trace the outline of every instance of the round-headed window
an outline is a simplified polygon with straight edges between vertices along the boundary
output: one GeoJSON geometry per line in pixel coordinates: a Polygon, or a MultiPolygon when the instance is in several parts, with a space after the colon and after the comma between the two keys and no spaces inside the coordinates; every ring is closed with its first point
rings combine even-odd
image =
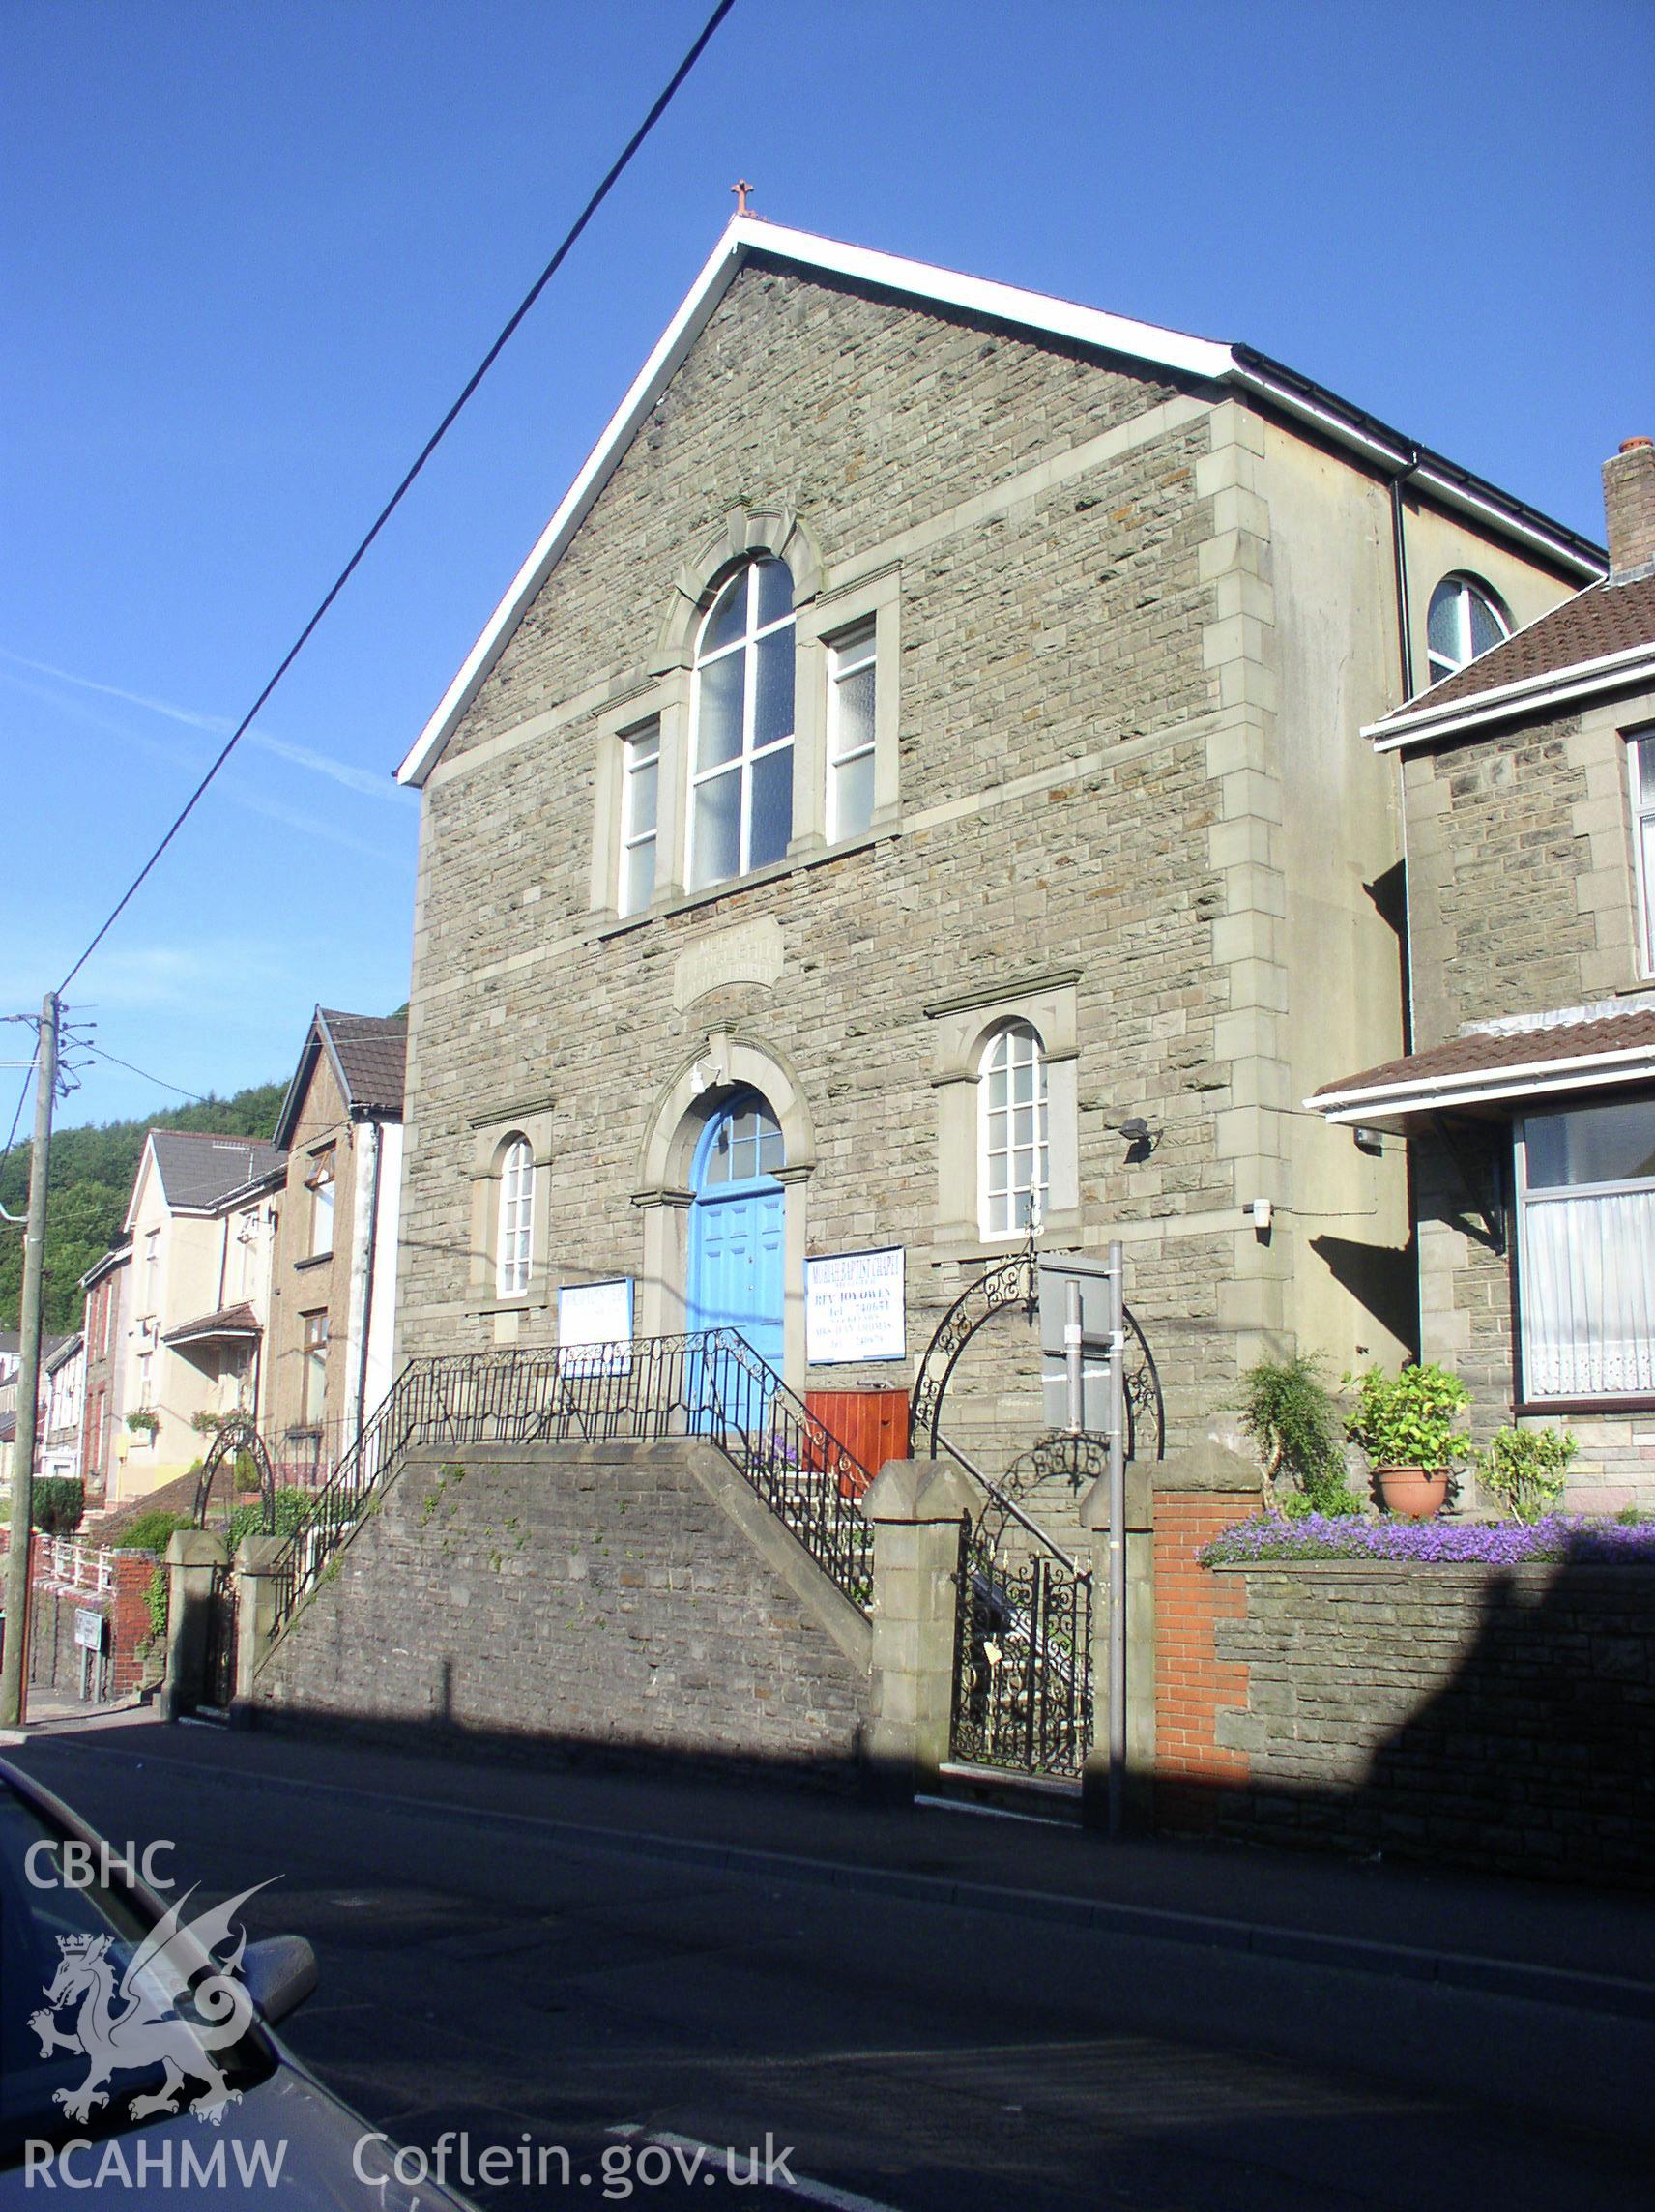
{"type": "Polygon", "coordinates": [[[1430,680],[1434,684],[1454,673],[1511,634],[1508,617],[1489,586],[1466,574],[1454,574],[1442,579],[1432,596],[1428,621],[1428,657],[1430,680]]]}
{"type": "Polygon", "coordinates": [[[739,876],[782,859],[792,835],[795,636],[792,575],[782,560],[763,558],[750,562],[723,586],[703,623],[695,657],[691,795],[687,881],[691,890],[739,876]]]}
{"type": "Polygon", "coordinates": [[[990,1237],[1020,1233],[1048,1206],[1050,1183],[1047,1066],[1039,1036],[1030,1024],[1017,1022],[999,1030],[985,1048],[979,1067],[979,1216],[982,1233],[990,1237]]]}

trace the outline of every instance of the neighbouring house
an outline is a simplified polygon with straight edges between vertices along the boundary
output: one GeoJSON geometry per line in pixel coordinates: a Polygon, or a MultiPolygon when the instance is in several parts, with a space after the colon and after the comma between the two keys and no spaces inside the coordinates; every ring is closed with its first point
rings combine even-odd
{"type": "MultiPolygon", "coordinates": [[[[1655,445],[1632,439],[1603,468],[1611,572],[1363,730],[1375,755],[1398,760],[1407,842],[1411,1050],[1321,1085],[1310,1102],[1321,1116],[1412,1155],[1423,1355],[1456,1369],[1471,1388],[1478,1428],[1557,1423],[1579,1440],[1568,1498],[1578,1507],[1655,1506],[1655,445]]],[[[1320,1040],[1324,1064],[1339,1064],[1331,1039],[1320,1040]]]]}
{"type": "MultiPolygon", "coordinates": [[[[17,1423],[17,1399],[20,1365],[20,1345],[17,1331],[0,1331],[0,1494],[11,1492],[17,1423]]],[[[76,1340],[73,1335],[45,1335],[42,1338],[40,1350],[41,1368],[37,1417],[35,1472],[76,1472],[74,1467],[47,1469],[44,1463],[53,1363],[70,1357],[76,1340]]],[[[60,1384],[59,1409],[67,1407],[70,1382],[60,1384]]]]}
{"type": "Polygon", "coordinates": [[[314,1481],[331,1470],[391,1385],[400,1184],[406,1014],[372,1017],[318,1007],[276,1121],[274,1141],[285,1157],[261,1417],[267,1442],[288,1480],[314,1481]]]}
{"type": "Polygon", "coordinates": [[[83,1332],[77,1331],[60,1338],[42,1361],[41,1403],[37,1466],[41,1476],[56,1479],[78,1479],[81,1474],[83,1450],[82,1428],[84,1405],[85,1347],[83,1332]]]}
{"type": "Polygon", "coordinates": [[[84,1404],[81,1470],[89,1510],[101,1510],[109,1499],[118,1444],[124,1436],[122,1385],[126,1369],[126,1317],[123,1303],[131,1285],[131,1241],[123,1241],[101,1259],[79,1281],[85,1303],[82,1332],[85,1350],[84,1404]]]}
{"type": "MultiPolygon", "coordinates": [[[[413,1354],[734,1326],[799,1390],[904,1388],[942,1314],[1036,1219],[1042,1247],[1093,1254],[1125,1240],[1129,1298],[1161,1365],[1173,1445],[1200,1439],[1253,1359],[1298,1345],[1344,1366],[1402,1358],[1417,1329],[1406,1160],[1297,1109],[1331,1065],[1367,1066],[1402,1054],[1402,821],[1387,761],[1350,736],[1494,638],[1524,635],[1605,569],[1598,547],[1262,354],[738,217],[674,318],[399,771],[423,797],[409,1049],[398,1340],[413,1354]],[[872,1329],[813,1342],[806,1312],[815,1263],[873,1254],[894,1294],[872,1329]]],[[[1012,1322],[960,1362],[948,1421],[975,1449],[1004,1450],[1041,1426],[1037,1341],[1012,1322]]]]}
{"type": "Polygon", "coordinates": [[[124,1227],[130,1257],[118,1401],[123,1410],[106,1500],[113,1507],[181,1474],[203,1454],[213,1421],[232,1411],[254,1411],[260,1403],[260,1362],[268,1313],[275,1219],[286,1173],[280,1149],[264,1140],[156,1129],[146,1137],[124,1227]]]}

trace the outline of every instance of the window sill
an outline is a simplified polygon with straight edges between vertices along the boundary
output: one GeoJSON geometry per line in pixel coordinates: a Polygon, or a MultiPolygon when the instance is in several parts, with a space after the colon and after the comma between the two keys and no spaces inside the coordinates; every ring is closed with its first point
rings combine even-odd
{"type": "Polygon", "coordinates": [[[624,936],[652,922],[681,915],[856,855],[901,834],[900,825],[891,822],[831,845],[813,844],[761,869],[695,890],[664,896],[641,913],[599,922],[588,942],[603,943],[624,936]]]}
{"type": "Polygon", "coordinates": [[[524,1315],[536,1310],[546,1311],[551,1302],[545,1292],[532,1292],[503,1296],[493,1295],[469,1302],[466,1310],[469,1315],[488,1317],[501,1314],[513,1313],[524,1315]]]}
{"type": "Polygon", "coordinates": [[[1513,1418],[1543,1418],[1554,1415],[1563,1415],[1614,1417],[1625,1414],[1645,1414],[1655,1412],[1655,1395],[1645,1394],[1559,1399],[1519,1402],[1514,1408],[1513,1418]]]}
{"type": "Polygon", "coordinates": [[[327,1251],[308,1255],[293,1263],[294,1272],[303,1272],[319,1268],[332,1263],[334,1256],[333,1249],[327,1251]]]}

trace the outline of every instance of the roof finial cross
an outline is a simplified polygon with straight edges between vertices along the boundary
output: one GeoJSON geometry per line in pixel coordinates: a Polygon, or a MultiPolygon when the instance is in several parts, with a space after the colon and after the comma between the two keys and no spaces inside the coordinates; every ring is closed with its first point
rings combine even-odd
{"type": "Polygon", "coordinates": [[[730,189],[738,197],[738,216],[749,215],[748,196],[756,188],[744,178],[737,181],[730,189]]]}

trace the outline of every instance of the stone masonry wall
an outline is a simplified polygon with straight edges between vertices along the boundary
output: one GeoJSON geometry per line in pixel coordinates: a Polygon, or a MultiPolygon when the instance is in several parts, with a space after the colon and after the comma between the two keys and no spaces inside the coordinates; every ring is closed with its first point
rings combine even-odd
{"type": "Polygon", "coordinates": [[[1589,841],[1578,830],[1576,811],[1586,800],[1586,770],[1570,753],[1579,719],[1485,733],[1409,756],[1404,768],[1408,822],[1408,888],[1417,1050],[1454,1038],[1465,1024],[1581,1004],[1586,995],[1582,967],[1597,946],[1593,911],[1579,895],[1578,883],[1594,865],[1589,841]]]}
{"type": "Polygon", "coordinates": [[[567,1447],[463,1446],[412,1459],[277,1645],[256,1680],[255,1704],[274,1722],[325,1722],[376,1732],[460,1730],[557,1751],[590,1749],[849,1773],[868,1716],[868,1680],[726,1514],[694,1468],[708,1459],[715,1484],[728,1470],[708,1445],[617,1445],[567,1447]]]}
{"type": "Polygon", "coordinates": [[[1538,1877],[1649,1883],[1655,1858],[1655,1575],[1643,1567],[1537,1566],[1514,1570],[1381,1563],[1306,1562],[1272,1567],[1205,1570],[1213,1650],[1226,1679],[1214,1729],[1230,1759],[1197,1792],[1176,1772],[1159,1781],[1157,1806],[1163,1824],[1242,1837],[1457,1861],[1538,1877]]]}
{"type": "MultiPolygon", "coordinates": [[[[401,1320],[406,1353],[496,1342],[495,1319],[468,1295],[473,1128],[494,1104],[551,1099],[546,1301],[525,1312],[514,1341],[548,1341],[558,1282],[642,1269],[640,1158],[655,1101],[719,1025],[750,1039],[791,1071],[811,1116],[817,1160],[787,1203],[804,1208],[811,1253],[897,1241],[908,1247],[911,1356],[983,1258],[938,1245],[938,1114],[925,1006],[942,996],[1078,968],[1080,1235],[1135,1226],[1130,1295],[1159,1356],[1175,1423],[1233,1396],[1235,1352],[1217,1310],[1232,1254],[1234,1172],[1215,1147],[1212,1109],[1229,1098],[1213,1030],[1229,1000],[1211,949],[1222,892],[1207,853],[1217,801],[1204,722],[1215,699],[1201,642],[1214,604],[1199,569],[1212,516],[1193,479],[1210,439],[1202,414],[901,563],[900,834],[603,936],[590,911],[599,709],[468,765],[465,754],[568,695],[648,661],[681,564],[736,504],[795,507],[818,536],[828,569],[1022,467],[1155,408],[1166,387],[1054,349],[820,284],[750,271],[739,280],[518,631],[427,791],[413,1005],[401,1320]],[[672,986],[677,955],[729,926],[773,921],[781,929],[782,982],[724,987],[679,1007],[672,986]],[[1131,1163],[1108,1122],[1141,1112],[1163,1133],[1151,1158],[1131,1163]],[[733,408],[728,393],[764,361],[764,396],[733,408]]],[[[1027,1401],[1030,1436],[1041,1416],[989,1339],[974,1353],[978,1392],[1027,1401]]],[[[907,1384],[908,1367],[808,1377],[810,1382],[907,1384]]]]}

